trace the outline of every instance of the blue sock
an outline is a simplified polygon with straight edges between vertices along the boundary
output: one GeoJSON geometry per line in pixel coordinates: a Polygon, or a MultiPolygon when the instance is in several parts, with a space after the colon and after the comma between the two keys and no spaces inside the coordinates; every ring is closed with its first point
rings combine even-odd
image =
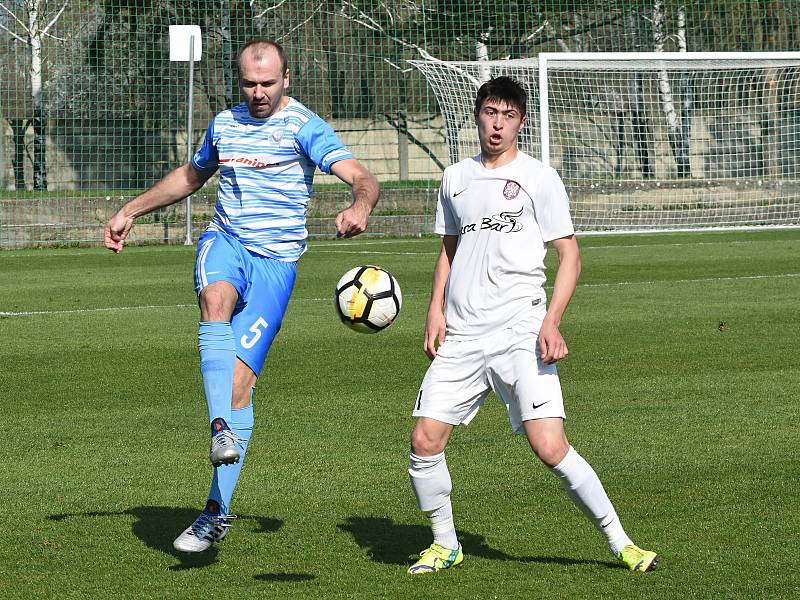
{"type": "Polygon", "coordinates": [[[200,355],[200,365],[210,421],[220,417],[227,422],[231,416],[231,404],[234,368],[236,359],[236,347],[230,322],[200,322],[198,334],[198,344],[200,355]]]}
{"type": "Polygon", "coordinates": [[[231,500],[244,462],[246,451],[252,432],[254,420],[253,406],[252,401],[248,407],[232,410],[230,419],[228,423],[232,431],[240,437],[243,442],[240,448],[240,461],[234,464],[224,465],[214,468],[214,473],[206,510],[213,513],[229,514],[231,500]]]}

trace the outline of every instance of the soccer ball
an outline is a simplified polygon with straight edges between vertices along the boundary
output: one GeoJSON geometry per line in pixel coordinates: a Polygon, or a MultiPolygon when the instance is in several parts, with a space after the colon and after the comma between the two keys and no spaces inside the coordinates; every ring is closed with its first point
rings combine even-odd
{"type": "Polygon", "coordinates": [[[377,266],[365,265],[356,267],[346,272],[337,283],[334,294],[334,306],[337,314],[343,323],[354,330],[363,333],[375,333],[388,327],[399,314],[402,303],[402,294],[397,280],[386,270],[377,266]]]}

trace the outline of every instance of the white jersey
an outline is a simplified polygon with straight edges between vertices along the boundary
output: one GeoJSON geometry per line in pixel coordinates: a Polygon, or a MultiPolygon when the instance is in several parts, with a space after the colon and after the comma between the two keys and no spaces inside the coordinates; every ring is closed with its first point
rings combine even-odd
{"type": "Polygon", "coordinates": [[[487,336],[534,313],[536,305],[546,302],[543,286],[546,280],[544,260],[548,241],[568,236],[574,233],[566,191],[557,171],[520,151],[512,162],[494,169],[484,168],[479,156],[464,160],[445,169],[439,192],[435,232],[441,235],[458,235],[459,239],[446,288],[445,312],[448,336],[471,338],[487,336]]]}

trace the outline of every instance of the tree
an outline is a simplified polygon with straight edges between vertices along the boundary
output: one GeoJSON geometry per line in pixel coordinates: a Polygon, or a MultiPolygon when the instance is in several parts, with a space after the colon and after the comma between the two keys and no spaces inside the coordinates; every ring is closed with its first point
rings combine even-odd
{"type": "Polygon", "coordinates": [[[21,168],[18,163],[20,152],[17,144],[24,141],[24,133],[28,126],[32,125],[34,138],[33,147],[34,190],[47,190],[46,141],[46,129],[48,116],[43,91],[43,46],[46,38],[57,39],[50,32],[62,15],[68,4],[68,0],[60,1],[60,8],[47,0],[23,0],[20,9],[16,12],[0,1],[0,9],[8,15],[7,22],[11,24],[11,29],[0,22],[0,28],[28,49],[29,57],[28,73],[30,80],[30,97],[32,101],[32,117],[20,132],[19,125],[15,128],[15,182],[18,187],[21,182],[20,174],[21,168]]]}
{"type": "MultiPolygon", "coordinates": [[[[654,169],[650,153],[649,142],[650,134],[645,109],[643,76],[641,72],[635,72],[630,75],[628,83],[628,92],[633,132],[635,150],[640,171],[644,179],[650,179],[654,177],[654,169]]],[[[626,33],[631,38],[633,49],[639,50],[641,37],[640,28],[640,15],[631,11],[627,17],[628,26],[626,33]]]]}
{"type": "MultiPolygon", "coordinates": [[[[668,139],[677,167],[677,174],[679,178],[690,177],[689,148],[688,139],[683,134],[673,100],[672,88],[669,79],[667,69],[661,69],[658,74],[659,95],[664,116],[666,120],[668,139]]],[[[652,17],[652,27],[655,52],[663,52],[665,44],[664,22],[665,18],[663,0],[653,0],[652,17]]],[[[685,14],[681,6],[678,14],[685,14]]],[[[684,39],[684,52],[685,50],[685,33],[680,39],[684,39]]]]}

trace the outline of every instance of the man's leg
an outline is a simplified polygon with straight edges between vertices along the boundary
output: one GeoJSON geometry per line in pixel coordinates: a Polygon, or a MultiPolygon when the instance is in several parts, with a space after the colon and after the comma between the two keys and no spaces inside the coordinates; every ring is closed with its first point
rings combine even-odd
{"type": "Polygon", "coordinates": [[[573,502],[589,519],[606,539],[613,554],[633,570],[647,571],[655,567],[659,558],[653,553],[638,549],[624,531],[618,516],[597,475],[590,465],[570,445],[564,432],[563,422],[562,418],[545,418],[524,421],[523,426],[530,445],[534,452],[552,471],[560,480],[567,494],[573,502]],[[626,548],[635,548],[641,555],[631,564],[623,555],[626,548]]]}
{"type": "Polygon", "coordinates": [[[238,448],[240,452],[240,461],[227,465],[221,465],[214,468],[214,473],[206,507],[206,512],[224,515],[228,515],[230,511],[231,500],[243,465],[249,441],[252,433],[254,420],[254,410],[252,399],[255,384],[257,380],[254,374],[240,359],[236,363],[231,414],[228,424],[232,433],[236,436],[238,448]]]}
{"type": "Polygon", "coordinates": [[[410,574],[417,574],[433,572],[459,564],[463,559],[463,554],[457,539],[454,524],[450,494],[452,490],[452,482],[446,462],[444,451],[453,426],[449,424],[426,417],[419,417],[411,434],[411,448],[409,470],[410,481],[421,511],[430,519],[434,539],[432,545],[421,553],[420,559],[408,569],[410,574]]]}
{"type": "Polygon", "coordinates": [[[202,289],[199,298],[201,317],[198,335],[198,343],[200,355],[200,364],[211,427],[212,443],[210,458],[212,465],[231,464],[241,459],[235,438],[231,435],[228,423],[231,417],[231,401],[236,361],[236,345],[230,320],[238,298],[238,292],[228,281],[217,281],[202,289]]]}
{"type": "Polygon", "coordinates": [[[197,519],[177,537],[173,544],[176,549],[185,552],[201,552],[207,549],[215,542],[221,541],[227,534],[232,520],[237,518],[229,513],[231,500],[240,475],[253,427],[253,412],[252,395],[257,378],[253,372],[240,360],[236,360],[230,415],[226,427],[236,445],[240,458],[237,462],[230,464],[222,464],[214,468],[211,487],[205,508],[197,519]]]}

